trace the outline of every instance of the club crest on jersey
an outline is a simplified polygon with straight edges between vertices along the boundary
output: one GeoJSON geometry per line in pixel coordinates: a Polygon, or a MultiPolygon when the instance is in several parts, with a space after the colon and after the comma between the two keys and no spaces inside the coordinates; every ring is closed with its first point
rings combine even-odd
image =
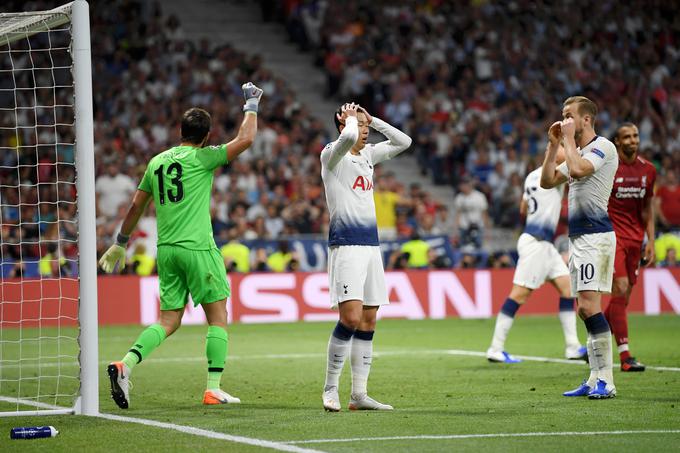
{"type": "Polygon", "coordinates": [[[364,177],[360,174],[356,179],[352,187],[353,191],[359,188],[363,191],[368,191],[373,189],[373,184],[369,179],[364,177]]]}

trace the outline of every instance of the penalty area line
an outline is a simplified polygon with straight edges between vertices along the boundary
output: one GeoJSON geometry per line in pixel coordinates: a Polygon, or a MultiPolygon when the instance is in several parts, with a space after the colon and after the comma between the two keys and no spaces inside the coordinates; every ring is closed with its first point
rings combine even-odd
{"type": "Polygon", "coordinates": [[[98,417],[114,421],[138,424],[176,431],[183,433],[207,438],[230,441],[231,442],[250,445],[282,451],[301,453],[324,453],[318,450],[309,449],[295,446],[284,443],[233,435],[187,426],[146,419],[103,413],[99,413],[98,417]]]}
{"type": "Polygon", "coordinates": [[[340,443],[375,441],[406,440],[440,440],[488,438],[510,438],[533,437],[570,436],[620,435],[635,434],[680,434],[680,429],[675,430],[628,430],[606,431],[566,432],[538,432],[514,433],[463,434],[451,435],[425,435],[403,436],[370,437],[358,438],[334,439],[323,439],[288,441],[283,443],[290,444],[340,443]]]}

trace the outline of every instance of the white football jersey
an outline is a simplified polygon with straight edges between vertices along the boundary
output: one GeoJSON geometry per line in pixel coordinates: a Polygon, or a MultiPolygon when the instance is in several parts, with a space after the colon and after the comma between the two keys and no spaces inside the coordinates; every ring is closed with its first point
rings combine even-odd
{"type": "Polygon", "coordinates": [[[540,240],[552,241],[559,220],[561,208],[561,202],[564,192],[564,185],[548,189],[543,189],[540,185],[541,174],[542,168],[540,167],[528,174],[525,180],[523,198],[528,204],[526,224],[524,232],[529,234],[540,240]]]}
{"type": "Polygon", "coordinates": [[[357,118],[348,116],[345,126],[337,140],[328,144],[321,153],[322,173],[327,203],[330,215],[329,246],[352,245],[379,245],[373,190],[373,180],[374,166],[395,156],[409,147],[412,138],[378,118],[373,117],[370,127],[382,133],[388,140],[375,144],[367,144],[357,156],[349,152],[359,137],[357,118]]]}
{"type": "Polygon", "coordinates": [[[579,151],[582,156],[593,164],[595,170],[593,174],[580,179],[575,179],[569,176],[569,172],[566,161],[558,166],[557,170],[569,178],[570,189],[568,199],[569,237],[585,234],[600,233],[614,231],[608,215],[608,203],[619,161],[617,152],[614,144],[604,137],[596,136],[589,144],[579,151]]]}

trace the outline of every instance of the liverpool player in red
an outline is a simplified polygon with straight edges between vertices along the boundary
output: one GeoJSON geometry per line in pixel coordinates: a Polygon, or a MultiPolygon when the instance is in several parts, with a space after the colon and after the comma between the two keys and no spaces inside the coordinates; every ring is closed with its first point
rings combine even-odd
{"type": "Polygon", "coordinates": [[[641,258],[644,235],[647,234],[647,242],[644,249],[643,262],[647,264],[654,262],[654,213],[652,203],[653,192],[656,175],[655,166],[638,156],[639,142],[638,128],[633,123],[624,123],[617,129],[614,141],[619,155],[619,166],[615,176],[614,183],[608,206],[608,212],[616,234],[616,252],[614,268],[614,278],[610,303],[604,313],[610,325],[618,347],[622,371],[645,371],[645,366],[630,355],[628,343],[628,327],[626,309],[629,302],[631,291],[637,280],[641,258]]]}

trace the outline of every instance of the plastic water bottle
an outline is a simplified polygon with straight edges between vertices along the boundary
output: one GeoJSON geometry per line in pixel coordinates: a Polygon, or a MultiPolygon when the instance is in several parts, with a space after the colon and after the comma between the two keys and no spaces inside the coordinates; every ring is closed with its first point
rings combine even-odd
{"type": "Polygon", "coordinates": [[[52,426],[40,426],[36,427],[24,427],[12,428],[10,434],[10,439],[29,439],[42,438],[55,437],[59,432],[52,426]]]}

